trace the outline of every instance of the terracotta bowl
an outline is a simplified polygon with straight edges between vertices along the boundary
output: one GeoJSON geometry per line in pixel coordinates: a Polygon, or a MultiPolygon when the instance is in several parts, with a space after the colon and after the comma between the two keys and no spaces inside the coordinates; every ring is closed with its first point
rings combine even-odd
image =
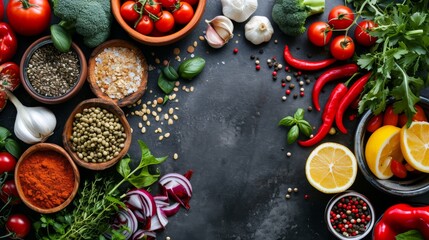
{"type": "Polygon", "coordinates": [[[79,61],[79,75],[75,77],[78,78],[72,87],[65,93],[61,95],[57,96],[46,96],[41,94],[37,92],[29,80],[28,73],[27,73],[29,62],[36,50],[47,45],[53,45],[52,41],[50,36],[46,36],[39,39],[34,42],[27,48],[22,57],[20,64],[20,76],[22,84],[25,89],[29,94],[33,98],[38,101],[47,104],[55,104],[62,103],[66,101],[76,95],[80,90],[85,82],[87,75],[87,63],[86,58],[84,54],[80,48],[74,43],[72,43],[71,50],[76,53],[79,61]]]}
{"type": "MultiPolygon", "coordinates": [[[[30,208],[35,211],[40,213],[47,214],[57,212],[63,209],[71,203],[75,196],[79,187],[80,175],[77,167],[67,152],[61,147],[57,145],[49,143],[39,143],[32,146],[25,151],[21,156],[16,166],[14,175],[15,181],[17,188],[18,193],[23,202],[30,208]],[[66,168],[71,168],[73,172],[74,178],[74,182],[73,189],[71,193],[67,199],[59,205],[55,207],[49,208],[44,208],[29,200],[27,193],[24,193],[23,187],[23,183],[20,178],[21,174],[25,174],[23,165],[34,153],[46,154],[50,152],[56,152],[64,158],[69,166],[66,168]]],[[[49,169],[50,174],[51,172],[56,170],[49,169]]],[[[37,178],[36,174],[31,177],[37,178]]],[[[29,174],[33,173],[30,169],[29,174]]],[[[42,194],[36,193],[40,196],[42,194]]],[[[25,178],[28,179],[27,175],[25,178]]]]}
{"type": "Polygon", "coordinates": [[[166,45],[171,44],[181,39],[190,33],[191,33],[194,28],[196,28],[203,15],[205,8],[206,4],[206,0],[199,0],[198,5],[194,7],[194,16],[188,24],[184,26],[180,29],[168,35],[162,36],[157,37],[144,35],[138,32],[125,22],[120,13],[120,8],[123,1],[119,0],[111,0],[111,6],[113,14],[116,20],[123,29],[135,40],[147,45],[158,46],[162,46],[166,45]]]}
{"type": "Polygon", "coordinates": [[[91,90],[97,97],[115,102],[118,106],[123,107],[130,105],[141,99],[146,90],[147,86],[148,72],[148,65],[144,56],[140,49],[131,43],[124,40],[116,39],[114,40],[110,40],[100,45],[94,49],[89,59],[88,64],[88,81],[90,85],[91,90]],[[142,69],[140,73],[141,81],[136,91],[122,98],[111,98],[105,91],[103,92],[98,83],[97,84],[98,79],[95,72],[97,61],[100,61],[98,57],[106,48],[116,48],[114,47],[120,48],[118,47],[130,49],[140,60],[142,69]]]}
{"type": "Polygon", "coordinates": [[[110,167],[114,165],[126,155],[130,146],[132,137],[131,128],[127,120],[123,111],[115,104],[111,101],[97,98],[86,100],[77,105],[67,120],[64,127],[63,136],[63,143],[64,147],[71,157],[76,164],[85,168],[93,170],[102,170],[110,167]],[[117,156],[110,160],[103,162],[89,162],[82,160],[74,150],[73,152],[73,145],[71,139],[73,132],[73,123],[75,119],[75,115],[78,113],[82,113],[84,109],[90,108],[91,107],[99,107],[108,111],[112,113],[119,118],[120,122],[124,128],[125,137],[124,146],[117,156]]]}

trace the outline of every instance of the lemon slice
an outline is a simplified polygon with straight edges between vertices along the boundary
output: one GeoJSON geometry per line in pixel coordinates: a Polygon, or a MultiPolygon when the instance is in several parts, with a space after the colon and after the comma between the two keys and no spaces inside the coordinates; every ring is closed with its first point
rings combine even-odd
{"type": "Polygon", "coordinates": [[[345,146],[337,143],[327,142],[320,145],[313,150],[307,159],[305,168],[306,172],[306,178],[313,187],[324,193],[336,193],[345,191],[354,183],[357,173],[357,162],[354,154],[345,146]]]}
{"type": "Polygon", "coordinates": [[[405,125],[400,132],[400,146],[405,159],[412,167],[420,171],[424,172],[429,173],[429,122],[413,122],[408,129],[405,125]]]}
{"type": "Polygon", "coordinates": [[[393,159],[399,161],[403,161],[403,156],[401,152],[400,141],[400,133],[401,129],[397,127],[390,125],[386,125],[379,128],[371,134],[367,142],[365,149],[365,156],[368,166],[372,172],[377,178],[382,179],[387,179],[393,176],[390,166],[390,164],[393,159]]]}

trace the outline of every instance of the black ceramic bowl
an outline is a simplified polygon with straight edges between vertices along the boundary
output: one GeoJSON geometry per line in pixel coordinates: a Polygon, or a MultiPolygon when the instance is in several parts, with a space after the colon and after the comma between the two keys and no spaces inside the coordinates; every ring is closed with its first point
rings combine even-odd
{"type": "MultiPolygon", "coordinates": [[[[358,165],[362,173],[368,182],[373,185],[377,189],[390,194],[403,197],[415,196],[423,194],[429,191],[429,174],[425,173],[417,174],[404,179],[392,178],[383,180],[376,177],[371,171],[366,162],[365,155],[365,146],[370,133],[366,131],[366,127],[371,118],[375,115],[370,111],[367,111],[362,117],[359,123],[355,134],[354,145],[355,154],[358,162],[358,165]]],[[[420,97],[419,105],[423,108],[427,116],[429,112],[429,99],[422,97],[420,97]]]]}

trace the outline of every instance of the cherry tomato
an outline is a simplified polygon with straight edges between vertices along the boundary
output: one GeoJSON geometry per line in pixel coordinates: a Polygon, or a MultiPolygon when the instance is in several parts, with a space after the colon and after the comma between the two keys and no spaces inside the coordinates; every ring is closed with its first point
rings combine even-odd
{"type": "Polygon", "coordinates": [[[25,1],[19,0],[10,0],[7,6],[6,12],[9,23],[14,31],[19,34],[26,36],[32,36],[41,34],[43,31],[47,30],[50,25],[51,15],[51,8],[48,0],[29,0],[25,1]]]}
{"type": "Polygon", "coordinates": [[[336,36],[332,41],[330,47],[330,51],[332,55],[335,59],[342,60],[346,60],[352,57],[355,51],[355,45],[351,37],[347,36],[336,36]]]}
{"type": "MultiPolygon", "coordinates": [[[[19,86],[20,82],[20,75],[19,66],[15,63],[11,62],[7,62],[0,65],[0,78],[3,82],[1,85],[11,91],[13,91],[19,86]]],[[[0,111],[4,108],[7,102],[7,95],[5,91],[0,90],[0,111]]],[[[1,164],[0,167],[0,174],[2,173],[1,168],[1,164]]]]}
{"type": "Polygon", "coordinates": [[[384,112],[383,121],[383,125],[391,125],[396,126],[398,125],[399,115],[394,112],[393,107],[392,105],[389,105],[384,112]]]}
{"type": "Polygon", "coordinates": [[[373,21],[369,20],[363,20],[365,21],[361,21],[355,29],[354,35],[356,42],[364,46],[370,46],[374,45],[377,39],[377,38],[370,35],[369,32],[370,32],[372,28],[376,27],[376,25],[373,21]]]}
{"type": "Polygon", "coordinates": [[[405,165],[398,161],[394,159],[391,160],[390,166],[391,170],[394,175],[395,176],[399,178],[406,178],[407,174],[407,170],[405,166],[405,165]]]}
{"type": "Polygon", "coordinates": [[[192,7],[189,3],[184,2],[180,2],[180,7],[173,12],[173,16],[175,21],[175,23],[179,24],[184,25],[190,22],[194,15],[194,11],[192,7]]]}
{"type": "Polygon", "coordinates": [[[147,15],[143,15],[141,19],[138,23],[135,28],[135,30],[144,35],[150,35],[153,30],[154,26],[154,24],[151,18],[147,15]]]}
{"type": "Polygon", "coordinates": [[[159,32],[164,33],[171,31],[174,27],[175,23],[173,15],[168,11],[162,11],[162,13],[159,18],[155,23],[155,27],[159,32]]]}
{"type": "Polygon", "coordinates": [[[9,232],[14,233],[14,238],[24,238],[27,236],[31,229],[31,223],[29,219],[25,215],[21,214],[12,214],[14,215],[10,215],[6,223],[6,228],[9,232]]]}
{"type": "MultiPolygon", "coordinates": [[[[417,104],[415,106],[417,113],[413,116],[412,121],[428,121],[424,110],[421,106],[417,104]]],[[[400,127],[404,126],[407,122],[408,119],[407,118],[405,114],[400,114],[399,117],[399,125],[400,127]]]]}
{"type": "Polygon", "coordinates": [[[382,114],[378,114],[378,115],[373,116],[369,121],[366,128],[367,131],[372,133],[373,132],[382,126],[383,122],[383,116],[382,114]]]}
{"type": "Polygon", "coordinates": [[[176,0],[160,0],[160,2],[163,8],[165,9],[168,8],[166,9],[171,9],[175,7],[175,5],[179,2],[176,0]]]}
{"type": "Polygon", "coordinates": [[[154,14],[152,15],[158,16],[161,12],[161,4],[156,0],[150,0],[148,1],[147,1],[144,7],[145,12],[149,14],[154,14]]]}
{"type": "Polygon", "coordinates": [[[329,13],[328,18],[328,23],[335,29],[345,29],[351,25],[353,23],[354,19],[354,14],[352,10],[348,7],[346,6],[340,5],[333,8],[332,9],[329,13]]]}
{"type": "Polygon", "coordinates": [[[7,152],[0,152],[0,174],[2,174],[6,172],[13,172],[15,168],[16,164],[16,160],[14,156],[7,152]]]}
{"type": "Polygon", "coordinates": [[[19,196],[18,193],[15,182],[12,178],[11,180],[7,180],[3,185],[0,192],[0,198],[4,203],[8,202],[9,197],[12,197],[12,202],[11,200],[10,204],[15,205],[20,203],[21,201],[19,196]]]}
{"type": "Polygon", "coordinates": [[[193,6],[198,5],[196,4],[200,1],[198,0],[181,0],[181,2],[186,2],[193,6]]]}
{"type": "Polygon", "coordinates": [[[127,1],[122,4],[120,10],[120,14],[125,21],[130,24],[134,24],[138,19],[140,15],[139,14],[135,9],[135,7],[137,3],[135,1],[129,0],[131,1],[127,1]]]}
{"type": "Polygon", "coordinates": [[[332,30],[328,23],[319,21],[321,22],[315,22],[310,25],[307,31],[307,35],[310,42],[317,46],[323,46],[327,45],[330,41],[332,36],[332,30]]]}

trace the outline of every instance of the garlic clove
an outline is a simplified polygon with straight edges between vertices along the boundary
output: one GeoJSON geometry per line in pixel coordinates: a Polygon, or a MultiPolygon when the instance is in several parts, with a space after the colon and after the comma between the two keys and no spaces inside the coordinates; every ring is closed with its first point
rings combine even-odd
{"type": "Polygon", "coordinates": [[[205,20],[208,25],[206,32],[206,39],[210,46],[214,48],[219,48],[226,44],[232,37],[233,39],[233,34],[234,26],[231,20],[224,16],[219,15],[210,20],[205,20]]]}
{"type": "Polygon", "coordinates": [[[216,48],[220,48],[224,46],[226,42],[224,41],[210,24],[208,24],[205,37],[207,42],[211,47],[216,48]]]}
{"type": "Polygon", "coordinates": [[[222,11],[225,16],[235,21],[240,23],[246,21],[256,10],[258,6],[258,1],[256,0],[221,0],[222,4],[222,11]]]}
{"type": "Polygon", "coordinates": [[[25,126],[27,125],[23,122],[23,119],[17,115],[14,126],[14,132],[16,137],[22,141],[27,144],[32,144],[37,143],[41,141],[41,138],[39,138],[35,137],[25,126]]]}
{"type": "Polygon", "coordinates": [[[40,134],[40,137],[44,137],[49,136],[53,134],[53,131],[56,125],[56,119],[54,114],[46,108],[44,107],[28,107],[27,110],[32,112],[30,114],[32,117],[32,124],[33,128],[36,132],[40,134]]]}

